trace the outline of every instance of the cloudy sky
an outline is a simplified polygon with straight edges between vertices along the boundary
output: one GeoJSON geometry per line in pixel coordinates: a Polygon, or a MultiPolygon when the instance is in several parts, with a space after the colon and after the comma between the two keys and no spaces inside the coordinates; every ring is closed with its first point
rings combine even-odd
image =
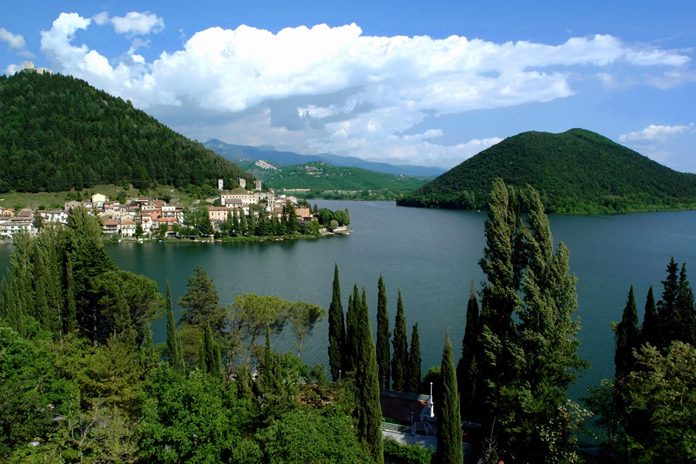
{"type": "Polygon", "coordinates": [[[485,2],[468,0],[304,2],[227,1],[163,1],[96,0],[70,1],[6,0],[0,3],[0,69],[10,76],[27,62],[87,80],[90,84],[124,98],[185,135],[203,141],[214,137],[230,143],[271,146],[306,153],[327,152],[392,163],[451,167],[501,139],[528,130],[560,132],[577,126],[593,130],[680,171],[696,172],[696,1],[529,1],[485,2]]]}

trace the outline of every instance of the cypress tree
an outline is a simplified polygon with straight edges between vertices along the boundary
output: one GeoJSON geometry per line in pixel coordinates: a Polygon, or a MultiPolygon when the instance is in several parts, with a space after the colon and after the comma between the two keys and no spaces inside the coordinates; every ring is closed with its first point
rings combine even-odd
{"type": "Polygon", "coordinates": [[[45,263],[45,257],[42,249],[35,239],[32,246],[33,262],[33,272],[34,292],[35,296],[34,301],[34,314],[42,328],[55,332],[59,323],[58,315],[49,307],[49,303],[47,298],[48,280],[47,269],[45,263]]]}
{"type": "MultiPolygon", "coordinates": [[[[356,406],[357,436],[359,440],[365,447],[375,463],[384,464],[382,436],[382,415],[380,401],[380,390],[376,357],[375,346],[372,341],[371,331],[368,312],[363,289],[363,298],[355,298],[354,303],[356,315],[356,337],[357,353],[355,369],[357,408],[356,406]]],[[[354,294],[357,295],[357,286],[354,294]]]]}
{"type": "Polygon", "coordinates": [[[235,379],[237,398],[249,400],[253,398],[253,388],[252,390],[253,381],[251,373],[246,363],[240,363],[236,368],[236,372],[235,379]]]}
{"type": "Polygon", "coordinates": [[[63,325],[63,332],[67,334],[75,330],[77,322],[76,317],[76,304],[72,265],[72,261],[69,255],[66,256],[65,271],[65,313],[62,319],[63,325]]]}
{"type": "Polygon", "coordinates": [[[414,324],[412,328],[411,342],[410,346],[406,384],[406,391],[413,392],[419,392],[421,381],[421,361],[420,342],[418,328],[418,324],[414,324]]]}
{"type": "Polygon", "coordinates": [[[240,217],[239,222],[240,220],[239,229],[239,233],[240,235],[244,235],[247,233],[248,229],[248,224],[246,216],[243,210],[240,210],[240,217]]]}
{"type": "Polygon", "coordinates": [[[247,220],[247,230],[249,235],[258,235],[257,226],[257,222],[256,217],[254,212],[250,210],[249,212],[249,216],[247,220]]]}
{"type": "Polygon", "coordinates": [[[357,339],[359,327],[357,318],[359,309],[360,301],[357,285],[354,285],[353,294],[349,296],[346,318],[347,327],[346,334],[346,342],[344,348],[344,355],[343,366],[346,374],[354,372],[358,355],[358,339],[357,339]]]}
{"type": "Polygon", "coordinates": [[[5,277],[2,282],[2,303],[3,317],[9,326],[17,331],[19,334],[24,335],[24,315],[19,300],[13,279],[5,277]]]}
{"type": "Polygon", "coordinates": [[[20,334],[24,334],[24,316],[32,316],[41,321],[35,307],[35,291],[33,275],[34,264],[32,257],[32,241],[28,234],[17,234],[13,241],[14,246],[10,256],[6,286],[5,309],[6,317],[11,326],[17,330],[20,334]]]}
{"type": "Polygon", "coordinates": [[[483,429],[491,429],[493,418],[497,418],[499,444],[513,453],[522,462],[546,462],[550,456],[563,460],[576,459],[574,437],[561,424],[567,424],[568,410],[567,388],[584,364],[577,356],[579,324],[574,315],[577,308],[576,279],[569,271],[569,251],[561,242],[555,253],[549,224],[539,194],[531,186],[519,194],[497,179],[490,196],[489,218],[486,223],[486,246],[481,266],[489,281],[484,284],[482,296],[480,347],[475,357],[481,380],[476,386],[481,389],[480,404],[487,412],[483,429]],[[552,434],[546,433],[549,424],[558,424],[552,434]]]}
{"type": "Polygon", "coordinates": [[[240,225],[239,220],[238,211],[233,211],[230,213],[231,227],[231,231],[232,231],[236,234],[240,234],[240,225]]]}
{"type": "Polygon", "coordinates": [[[479,367],[481,380],[478,384],[483,388],[477,393],[479,402],[493,412],[491,416],[496,416],[499,410],[507,410],[507,406],[497,406],[498,394],[506,384],[511,383],[514,371],[510,353],[506,349],[509,345],[508,340],[514,332],[512,313],[518,302],[518,277],[514,260],[516,244],[520,243],[519,238],[519,217],[515,190],[506,186],[500,179],[495,179],[489,198],[488,217],[485,224],[486,247],[484,249],[484,256],[479,263],[487,279],[482,288],[482,310],[480,314],[481,334],[476,359],[481,361],[479,367]]]}
{"type": "Polygon", "coordinates": [[[199,362],[201,370],[214,376],[219,376],[220,371],[219,348],[216,355],[215,342],[209,325],[206,324],[203,330],[202,338],[201,351],[199,357],[199,362]]]}
{"type": "Polygon", "coordinates": [[[616,338],[615,365],[615,377],[617,382],[625,377],[633,368],[634,363],[633,350],[637,348],[639,344],[639,338],[638,319],[636,305],[634,297],[633,286],[631,286],[629,290],[625,307],[623,311],[621,322],[614,327],[616,338]]]}
{"type": "Polygon", "coordinates": [[[478,300],[477,300],[473,286],[470,288],[469,299],[467,305],[466,322],[465,333],[462,342],[462,354],[457,367],[457,376],[460,395],[460,400],[462,417],[478,418],[476,395],[477,390],[476,386],[478,379],[477,365],[475,356],[477,348],[480,333],[478,300]]]}
{"type": "Polygon", "coordinates": [[[384,389],[388,389],[390,382],[390,352],[389,341],[390,337],[389,330],[389,323],[387,309],[387,299],[383,276],[380,275],[378,282],[377,320],[377,329],[376,352],[379,376],[380,384],[384,389]]]}
{"type": "Polygon", "coordinates": [[[64,243],[64,234],[62,230],[54,227],[43,228],[42,232],[37,238],[37,248],[41,249],[44,258],[45,274],[45,291],[50,314],[50,329],[54,334],[62,334],[64,310],[63,281],[63,274],[64,258],[62,250],[64,243]]]}
{"type": "Polygon", "coordinates": [[[151,360],[154,360],[155,356],[155,352],[154,345],[150,323],[146,323],[145,332],[142,344],[142,349],[146,357],[151,360]]]}
{"type": "Polygon", "coordinates": [[[462,436],[459,399],[457,382],[451,343],[449,336],[446,336],[441,365],[442,391],[438,396],[441,400],[436,404],[438,421],[437,444],[436,462],[443,464],[463,464],[462,436]]]}
{"type": "Polygon", "coordinates": [[[659,342],[659,335],[658,331],[659,319],[657,312],[652,285],[647,294],[644,312],[643,322],[641,330],[641,344],[648,343],[654,347],[657,347],[659,342]]]}
{"type": "Polygon", "coordinates": [[[221,355],[220,344],[213,339],[213,350],[212,369],[212,373],[216,376],[220,377],[223,376],[221,355]]]}
{"type": "Polygon", "coordinates": [[[332,378],[335,382],[339,377],[339,371],[343,369],[342,364],[342,357],[344,356],[345,334],[345,328],[344,315],[341,300],[341,294],[338,268],[336,263],[335,265],[332,292],[332,299],[329,308],[328,320],[329,328],[329,344],[328,348],[329,362],[332,378]]]}
{"type": "Polygon", "coordinates": [[[180,373],[184,373],[184,363],[180,340],[173,314],[171,290],[169,283],[167,282],[166,308],[167,328],[167,353],[169,362],[172,368],[180,373]]]}
{"type": "Polygon", "coordinates": [[[391,373],[393,385],[392,388],[397,391],[403,391],[405,387],[408,359],[408,349],[407,342],[406,323],[402,298],[401,292],[399,290],[397,301],[397,309],[392,343],[393,343],[392,371],[391,373]]]}

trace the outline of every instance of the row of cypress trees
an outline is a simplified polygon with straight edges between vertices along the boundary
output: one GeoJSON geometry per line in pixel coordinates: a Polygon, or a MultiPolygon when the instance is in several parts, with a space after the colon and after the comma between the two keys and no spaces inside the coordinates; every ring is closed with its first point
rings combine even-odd
{"type": "MultiPolygon", "coordinates": [[[[514,455],[523,462],[568,462],[577,458],[567,390],[585,364],[577,355],[579,323],[575,315],[577,307],[576,280],[569,270],[569,255],[567,247],[561,243],[554,249],[550,226],[539,194],[532,188],[517,190],[498,180],[493,185],[485,229],[486,247],[480,265],[486,277],[481,294],[481,309],[476,295],[472,288],[467,307],[467,323],[460,362],[455,370],[450,340],[446,339],[441,368],[442,390],[438,408],[439,428],[438,462],[461,462],[461,416],[480,422],[485,430],[491,430],[498,447],[494,454],[514,455]]],[[[378,332],[376,349],[381,378],[389,378],[394,389],[412,389],[408,373],[406,332],[401,297],[397,300],[397,313],[392,342],[393,350],[389,364],[388,321],[383,279],[379,279],[378,332]]],[[[351,371],[355,320],[349,307],[347,318],[347,335],[343,336],[343,316],[340,304],[340,289],[336,267],[332,301],[329,312],[329,354],[332,376],[337,380],[340,370],[351,371]]],[[[364,294],[360,298],[356,286],[348,306],[366,306],[364,294]]]]}
{"type": "Polygon", "coordinates": [[[353,286],[353,291],[348,300],[348,309],[345,319],[342,307],[338,269],[336,264],[334,274],[332,300],[329,310],[329,354],[332,377],[335,381],[340,379],[342,375],[351,376],[355,379],[356,409],[354,413],[357,423],[357,436],[376,464],[384,464],[384,453],[381,428],[382,422],[378,366],[375,346],[372,341],[372,335],[365,289],[360,295],[357,285],[353,286]]]}
{"type": "MultiPolygon", "coordinates": [[[[332,299],[329,310],[329,355],[331,371],[334,381],[339,380],[344,372],[355,380],[357,406],[356,415],[358,436],[376,463],[384,463],[381,426],[382,420],[379,393],[379,378],[385,388],[391,383],[394,390],[416,391],[420,389],[421,372],[420,343],[417,323],[413,327],[410,352],[408,348],[405,313],[402,296],[398,292],[396,317],[392,343],[393,357],[390,352],[386,290],[383,277],[378,280],[377,338],[375,346],[372,342],[365,290],[359,293],[356,285],[348,299],[348,309],[345,320],[342,308],[338,268],[336,264],[334,271],[332,299]]],[[[461,431],[459,397],[453,352],[450,338],[446,337],[441,365],[442,391],[438,396],[438,451],[435,458],[436,462],[449,463],[461,463],[463,459],[461,431]]]]}
{"type": "MultiPolygon", "coordinates": [[[[384,389],[415,392],[420,389],[421,369],[420,337],[417,323],[412,326],[411,343],[409,348],[406,319],[402,296],[400,290],[398,293],[394,332],[390,335],[386,291],[383,276],[378,279],[376,354],[380,385],[384,389]]],[[[349,296],[349,306],[345,319],[342,307],[338,266],[336,264],[334,272],[331,303],[329,307],[329,363],[333,380],[338,380],[340,376],[352,372],[354,367],[355,351],[353,334],[356,322],[352,308],[357,302],[367,305],[364,289],[362,297],[358,296],[356,286],[353,295],[349,296]]]]}

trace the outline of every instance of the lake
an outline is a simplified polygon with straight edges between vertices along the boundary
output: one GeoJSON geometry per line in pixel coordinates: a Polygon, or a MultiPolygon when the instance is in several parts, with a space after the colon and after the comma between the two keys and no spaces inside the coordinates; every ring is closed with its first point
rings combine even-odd
{"type": "MultiPolygon", "coordinates": [[[[478,264],[483,252],[485,213],[396,207],[392,202],[316,201],[320,207],[349,209],[353,231],[350,236],[285,242],[225,244],[193,243],[127,243],[108,245],[107,250],[121,267],[154,278],[164,291],[166,280],[170,282],[175,300],[185,292],[186,281],[195,266],[203,266],[216,284],[222,304],[228,305],[238,293],[252,292],[311,302],[329,308],[334,262],[339,266],[345,310],[348,293],[354,284],[367,289],[374,332],[378,277],[382,274],[385,280],[392,328],[398,289],[402,292],[410,334],[410,324],[419,323],[424,372],[429,366],[439,365],[444,337],[448,333],[459,351],[464,330],[466,303],[471,285],[480,290],[483,276],[478,264]]],[[[696,211],[600,216],[551,216],[553,237],[568,244],[571,255],[571,268],[578,278],[579,316],[581,320],[580,355],[591,364],[569,393],[575,398],[583,396],[586,388],[597,384],[601,378],[613,376],[614,337],[609,324],[620,319],[629,286],[634,284],[640,317],[648,288],[652,285],[658,298],[662,291],[661,283],[670,256],[696,269],[696,211]]],[[[304,344],[302,358],[308,364],[327,363],[327,322],[322,320],[304,344]]],[[[294,338],[287,332],[275,343],[277,349],[294,349],[294,338]]],[[[153,324],[155,342],[165,341],[165,326],[163,320],[153,324]]],[[[10,247],[0,247],[0,264],[5,268],[10,247]]],[[[691,281],[696,283],[696,273],[691,273],[691,281]]]]}

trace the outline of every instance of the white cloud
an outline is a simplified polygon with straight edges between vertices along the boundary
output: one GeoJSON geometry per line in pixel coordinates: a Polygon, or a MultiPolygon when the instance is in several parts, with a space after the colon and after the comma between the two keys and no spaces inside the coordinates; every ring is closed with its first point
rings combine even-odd
{"type": "Polygon", "coordinates": [[[672,137],[692,131],[694,128],[694,123],[683,125],[665,125],[651,124],[641,130],[627,133],[619,136],[619,141],[624,142],[662,141],[672,137]]]}
{"type": "Polygon", "coordinates": [[[94,23],[101,26],[107,24],[109,21],[109,13],[104,11],[97,14],[92,17],[92,19],[94,23]]]}
{"type": "MultiPolygon", "coordinates": [[[[78,76],[107,91],[132,101],[140,108],[160,108],[164,105],[184,105],[215,113],[238,114],[258,108],[269,108],[272,102],[285,101],[295,119],[292,126],[279,122],[271,109],[265,118],[255,111],[256,133],[269,136],[262,144],[290,145],[300,151],[329,151],[372,159],[450,166],[500,139],[476,139],[460,145],[442,145],[435,142],[445,134],[438,128],[425,128],[419,132],[413,129],[429,117],[488,108],[498,108],[536,102],[545,102],[574,95],[574,80],[583,73],[598,77],[607,86],[636,67],[642,74],[682,76],[691,58],[681,52],[628,45],[610,35],[577,37],[555,45],[524,41],[500,43],[457,36],[437,40],[426,36],[366,36],[358,25],[283,28],[276,33],[243,25],[233,29],[214,27],[192,34],[178,51],[163,52],[151,62],[134,52],[148,42],[134,41],[126,57],[113,64],[96,50],[73,44],[75,31],[89,27],[91,21],[76,14],[61,13],[49,31],[42,32],[42,49],[57,71],[78,76]]],[[[132,12],[111,19],[117,32],[135,36],[160,31],[165,23],[155,14],[132,12]]],[[[237,120],[232,126],[243,127],[237,120]]]]}
{"type": "Polygon", "coordinates": [[[164,23],[163,19],[154,14],[147,12],[138,12],[132,11],[123,16],[117,16],[110,18],[114,28],[115,32],[120,34],[137,35],[144,35],[161,32],[164,28],[164,23]]]}
{"type": "Polygon", "coordinates": [[[13,75],[23,69],[23,65],[13,64],[9,64],[5,71],[5,74],[9,76],[13,75]]]}
{"type": "Polygon", "coordinates": [[[24,48],[26,44],[25,40],[23,36],[18,34],[14,34],[4,28],[0,27],[0,41],[6,42],[11,49],[20,50],[24,48]]]}

